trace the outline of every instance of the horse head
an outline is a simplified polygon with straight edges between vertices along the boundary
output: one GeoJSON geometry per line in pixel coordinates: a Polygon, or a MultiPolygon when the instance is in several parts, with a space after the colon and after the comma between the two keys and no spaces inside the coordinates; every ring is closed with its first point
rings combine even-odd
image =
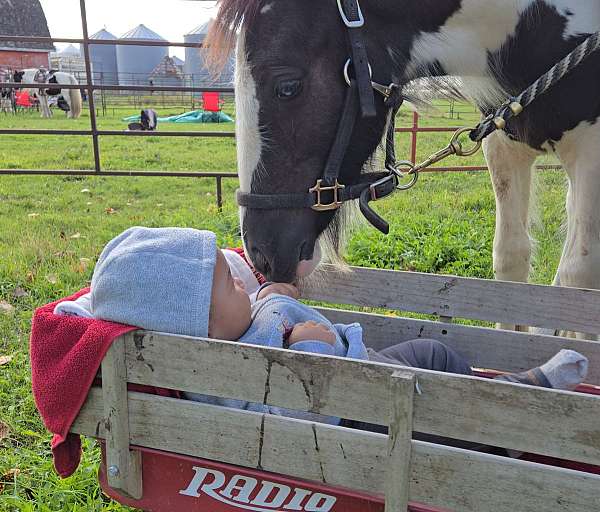
{"type": "Polygon", "coordinates": [[[16,71],[16,69],[13,73],[13,81],[16,83],[21,83],[23,82],[23,78],[25,74],[25,71],[16,71]]]}
{"type": "MultiPolygon", "coordinates": [[[[319,212],[309,207],[290,208],[285,202],[293,195],[306,194],[322,177],[337,135],[348,89],[344,74],[345,65],[351,57],[348,40],[349,29],[342,20],[341,10],[335,0],[222,0],[218,16],[209,39],[214,51],[224,55],[237,34],[236,79],[237,136],[240,189],[245,194],[269,196],[280,195],[279,207],[275,200],[270,208],[240,207],[240,220],[245,249],[257,269],[274,281],[292,281],[297,275],[299,263],[313,259],[319,239],[329,241],[338,250],[344,207],[319,212]]],[[[361,29],[361,37],[367,51],[373,81],[380,84],[404,84],[410,44],[417,31],[409,15],[390,1],[363,3],[363,14],[367,21],[361,29]]],[[[390,109],[383,96],[375,93],[375,116],[357,116],[340,166],[339,183],[348,188],[359,183],[365,168],[381,142],[390,116],[390,109]]],[[[326,197],[323,202],[330,202],[332,191],[326,197]]]]}

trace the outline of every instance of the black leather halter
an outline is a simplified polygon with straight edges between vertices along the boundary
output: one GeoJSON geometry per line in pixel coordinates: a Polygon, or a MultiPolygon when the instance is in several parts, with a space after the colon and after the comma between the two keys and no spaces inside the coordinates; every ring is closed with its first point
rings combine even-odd
{"type": "Polygon", "coordinates": [[[370,223],[385,234],[389,233],[389,224],[369,206],[370,201],[376,201],[392,194],[399,186],[399,179],[401,175],[397,170],[394,146],[395,124],[394,119],[402,103],[401,91],[394,83],[386,87],[371,80],[371,70],[361,29],[364,25],[364,19],[358,0],[337,0],[341,18],[347,28],[351,56],[344,68],[344,75],[348,86],[335,140],[329,154],[322,178],[317,180],[316,184],[305,193],[259,194],[237,191],[237,202],[242,207],[265,210],[278,209],[310,208],[319,212],[338,210],[344,202],[359,199],[360,210],[370,223]],[[341,168],[360,110],[363,118],[376,117],[374,90],[382,95],[390,117],[386,140],[386,158],[384,171],[362,174],[358,183],[346,186],[339,182],[341,168]],[[350,64],[354,69],[355,78],[351,78],[349,72],[350,64]]]}

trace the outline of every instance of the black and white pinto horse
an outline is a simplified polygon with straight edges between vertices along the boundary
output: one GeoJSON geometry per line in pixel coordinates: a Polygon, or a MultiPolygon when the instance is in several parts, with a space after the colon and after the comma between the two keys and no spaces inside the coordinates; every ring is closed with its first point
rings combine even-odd
{"type": "Polygon", "coordinates": [[[8,82],[12,81],[12,73],[7,72],[0,69],[0,108],[0,112],[5,113],[15,113],[15,100],[14,89],[10,88],[3,88],[1,85],[4,82],[8,82]]]}
{"type": "MultiPolygon", "coordinates": [[[[335,137],[347,87],[341,72],[349,56],[346,28],[341,19],[336,0],[221,0],[219,14],[211,36],[213,47],[220,45],[223,55],[237,34],[236,88],[238,164],[242,191],[260,194],[305,193],[321,176],[335,137]]],[[[361,3],[365,21],[362,30],[375,83],[405,85],[415,79],[449,75],[460,78],[465,87],[461,92],[485,112],[520,92],[600,28],[600,3],[596,0],[369,0],[361,3]]],[[[532,165],[539,154],[554,153],[569,174],[567,239],[554,283],[558,285],[600,289],[600,55],[595,54],[507,125],[505,132],[496,132],[484,143],[497,203],[497,217],[493,256],[495,276],[500,280],[527,281],[533,244],[528,231],[532,165]]],[[[242,233],[246,251],[258,269],[272,280],[290,282],[297,278],[300,262],[319,257],[319,238],[338,244],[343,210],[319,213],[310,209],[240,209],[242,233]]],[[[383,138],[390,114],[381,97],[376,95],[376,118],[358,118],[341,170],[340,184],[355,184],[383,138]]]]}
{"type": "Polygon", "coordinates": [[[61,89],[60,85],[78,85],[77,79],[72,75],[68,73],[56,71],[47,71],[43,69],[32,68],[14,72],[14,82],[30,83],[39,83],[49,86],[37,89],[28,89],[29,93],[37,97],[40,104],[41,116],[45,118],[53,117],[49,104],[49,97],[54,96],[58,97],[58,107],[67,112],[67,117],[72,118],[79,118],[82,110],[82,96],[79,89],[61,89]]]}

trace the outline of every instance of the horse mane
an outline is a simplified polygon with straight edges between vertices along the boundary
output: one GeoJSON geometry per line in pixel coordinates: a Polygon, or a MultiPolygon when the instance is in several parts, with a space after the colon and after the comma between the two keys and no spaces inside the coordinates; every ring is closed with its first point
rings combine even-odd
{"type": "Polygon", "coordinates": [[[214,22],[210,28],[204,43],[208,48],[207,61],[208,67],[212,74],[217,74],[222,71],[235,45],[237,34],[243,23],[250,23],[257,15],[260,7],[264,0],[219,0],[218,4],[219,10],[214,22]]]}

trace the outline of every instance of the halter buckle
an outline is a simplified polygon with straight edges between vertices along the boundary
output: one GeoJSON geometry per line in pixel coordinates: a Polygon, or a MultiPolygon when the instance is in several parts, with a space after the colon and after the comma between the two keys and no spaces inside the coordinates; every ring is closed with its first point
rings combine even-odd
{"type": "Polygon", "coordinates": [[[349,19],[345,12],[342,4],[342,0],[337,0],[338,8],[343,21],[347,28],[359,28],[363,26],[365,22],[364,17],[359,4],[358,0],[356,0],[357,10],[358,19],[353,21],[349,19]]]}
{"type": "Polygon", "coordinates": [[[340,184],[336,178],[335,184],[331,186],[322,186],[324,179],[318,179],[315,186],[309,189],[309,193],[317,193],[316,203],[310,208],[319,212],[336,210],[342,206],[343,202],[340,198],[339,191],[345,189],[345,185],[340,184]],[[321,201],[321,192],[333,192],[333,202],[324,205],[321,201]]]}

